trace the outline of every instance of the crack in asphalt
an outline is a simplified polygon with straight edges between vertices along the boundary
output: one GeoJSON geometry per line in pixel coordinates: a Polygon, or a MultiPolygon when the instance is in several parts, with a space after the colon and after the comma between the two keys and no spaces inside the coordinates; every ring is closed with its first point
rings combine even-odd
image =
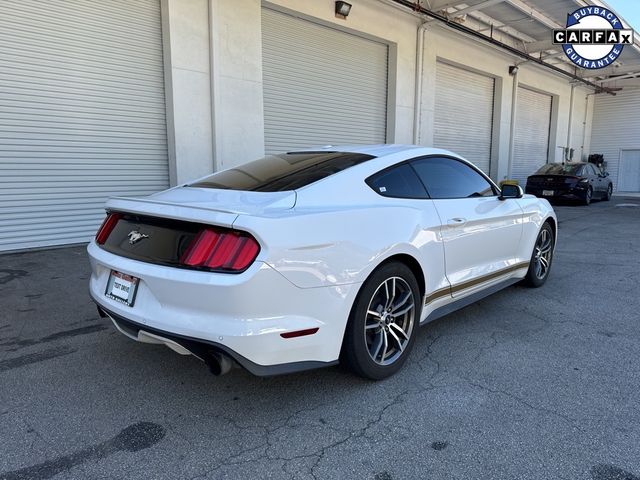
{"type": "Polygon", "coordinates": [[[316,470],[329,451],[347,443],[366,437],[370,430],[385,420],[385,415],[387,411],[402,402],[403,398],[412,394],[419,394],[442,387],[433,384],[433,380],[440,374],[440,362],[433,357],[432,347],[443,335],[437,335],[427,343],[424,354],[418,359],[410,362],[414,365],[407,365],[407,375],[413,370],[420,372],[425,370],[420,368],[426,359],[430,359],[436,368],[425,381],[427,386],[420,388],[406,389],[392,397],[380,407],[366,423],[363,427],[351,430],[340,429],[323,423],[323,427],[343,435],[334,441],[316,448],[313,452],[289,456],[272,454],[272,450],[277,448],[277,444],[272,438],[274,434],[283,429],[313,424],[292,424],[293,420],[301,414],[324,408],[330,404],[319,405],[309,408],[299,409],[289,415],[278,425],[272,427],[255,425],[247,426],[240,425],[234,419],[221,415],[214,416],[225,421],[240,432],[246,430],[261,430],[264,437],[262,442],[258,445],[243,449],[220,462],[216,466],[194,476],[190,480],[205,478],[212,474],[225,468],[266,460],[270,462],[282,462],[280,466],[281,471],[292,479],[296,476],[286,470],[293,461],[313,459],[313,463],[306,469],[311,478],[318,479],[316,470]],[[257,452],[261,453],[256,456],[240,460],[243,456],[257,452]]]}
{"type": "Polygon", "coordinates": [[[531,410],[541,413],[545,413],[560,419],[572,427],[585,434],[585,430],[576,425],[577,420],[549,408],[534,405],[520,397],[506,390],[495,389],[483,384],[474,381],[465,377],[459,377],[469,385],[492,394],[501,395],[505,396],[526,407],[531,410]]]}
{"type": "MultiPolygon", "coordinates": [[[[439,374],[439,363],[433,362],[438,366],[426,381],[430,386],[421,388],[407,389],[393,396],[378,409],[363,427],[351,430],[340,429],[323,423],[323,427],[343,435],[334,441],[318,447],[313,452],[294,455],[275,455],[271,452],[277,448],[278,443],[273,441],[272,436],[279,431],[286,428],[293,428],[308,424],[292,424],[293,419],[302,413],[309,412],[323,408],[328,405],[320,405],[309,408],[299,409],[289,415],[278,425],[273,427],[259,426],[240,426],[234,420],[224,416],[218,416],[240,431],[250,429],[262,429],[264,437],[262,442],[258,445],[243,449],[218,463],[218,465],[192,477],[191,480],[206,478],[213,473],[226,468],[264,460],[271,462],[282,462],[280,469],[289,476],[295,476],[286,470],[291,463],[298,460],[313,459],[313,463],[307,468],[307,473],[314,479],[318,478],[316,470],[329,451],[354,440],[365,438],[371,429],[384,421],[386,412],[391,408],[399,404],[405,396],[412,394],[419,394],[439,387],[430,383],[439,374]],[[261,452],[259,455],[240,460],[238,459],[256,452],[261,452]]],[[[431,347],[440,337],[435,337],[427,346],[425,357],[429,355],[431,347]]]]}

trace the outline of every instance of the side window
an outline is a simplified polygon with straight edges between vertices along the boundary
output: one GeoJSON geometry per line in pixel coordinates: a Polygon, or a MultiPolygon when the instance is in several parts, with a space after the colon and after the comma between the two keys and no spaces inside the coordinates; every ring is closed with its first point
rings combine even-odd
{"type": "Polygon", "coordinates": [[[413,169],[407,162],[398,166],[387,169],[377,173],[370,177],[366,180],[367,184],[377,193],[383,196],[401,198],[429,198],[424,188],[413,169]]]}
{"type": "Polygon", "coordinates": [[[464,163],[454,159],[442,157],[431,157],[415,160],[411,163],[425,186],[431,198],[436,199],[447,199],[496,196],[497,192],[491,184],[479,173],[464,163]]]}

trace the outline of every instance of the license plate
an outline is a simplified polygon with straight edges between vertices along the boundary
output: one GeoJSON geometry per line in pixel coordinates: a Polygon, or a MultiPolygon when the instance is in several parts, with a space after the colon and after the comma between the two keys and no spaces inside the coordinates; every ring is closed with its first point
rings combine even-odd
{"type": "Polygon", "coordinates": [[[554,195],[554,191],[552,190],[543,190],[542,193],[543,196],[552,196],[554,195]]]}
{"type": "Polygon", "coordinates": [[[137,289],[139,283],[139,279],[130,275],[112,270],[109,277],[105,294],[107,297],[125,304],[130,307],[133,306],[137,289]]]}

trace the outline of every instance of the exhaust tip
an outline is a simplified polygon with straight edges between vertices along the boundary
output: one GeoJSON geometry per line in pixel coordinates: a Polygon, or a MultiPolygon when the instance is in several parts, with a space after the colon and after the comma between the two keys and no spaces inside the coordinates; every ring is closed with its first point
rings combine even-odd
{"type": "Polygon", "coordinates": [[[216,376],[220,376],[228,373],[232,369],[234,365],[234,361],[228,356],[224,354],[217,352],[209,352],[206,357],[205,362],[209,368],[212,374],[216,376]]]}

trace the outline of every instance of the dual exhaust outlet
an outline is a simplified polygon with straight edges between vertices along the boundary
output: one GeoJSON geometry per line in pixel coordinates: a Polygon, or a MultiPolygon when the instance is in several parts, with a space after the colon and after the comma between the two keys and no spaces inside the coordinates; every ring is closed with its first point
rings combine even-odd
{"type": "Polygon", "coordinates": [[[204,361],[213,375],[218,377],[227,373],[236,365],[235,361],[228,356],[222,353],[218,352],[211,352],[205,356],[204,361]]]}

